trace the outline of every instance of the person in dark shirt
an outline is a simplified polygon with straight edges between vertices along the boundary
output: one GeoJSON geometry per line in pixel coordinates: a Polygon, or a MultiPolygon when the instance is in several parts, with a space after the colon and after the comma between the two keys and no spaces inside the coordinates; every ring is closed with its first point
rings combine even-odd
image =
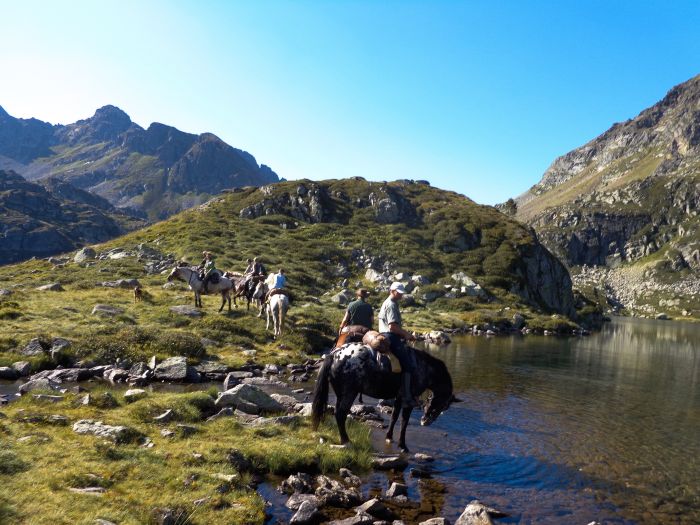
{"type": "Polygon", "coordinates": [[[345,326],[360,325],[372,330],[373,322],[373,310],[371,305],[364,300],[369,296],[369,291],[363,288],[357,290],[356,294],[358,299],[350,303],[347,308],[339,329],[339,335],[345,326]]]}

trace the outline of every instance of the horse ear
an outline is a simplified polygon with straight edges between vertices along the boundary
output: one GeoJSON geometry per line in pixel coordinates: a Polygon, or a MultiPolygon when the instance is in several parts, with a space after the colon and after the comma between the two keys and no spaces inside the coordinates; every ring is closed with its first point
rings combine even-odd
{"type": "Polygon", "coordinates": [[[461,402],[464,400],[457,398],[457,397],[453,395],[451,401],[452,402],[461,402]]]}

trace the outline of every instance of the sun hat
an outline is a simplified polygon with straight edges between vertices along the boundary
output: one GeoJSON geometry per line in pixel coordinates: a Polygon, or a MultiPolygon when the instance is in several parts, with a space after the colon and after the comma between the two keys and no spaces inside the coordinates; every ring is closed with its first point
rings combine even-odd
{"type": "Polygon", "coordinates": [[[396,291],[401,294],[405,294],[406,292],[404,285],[400,282],[393,282],[390,287],[390,291],[396,291]]]}

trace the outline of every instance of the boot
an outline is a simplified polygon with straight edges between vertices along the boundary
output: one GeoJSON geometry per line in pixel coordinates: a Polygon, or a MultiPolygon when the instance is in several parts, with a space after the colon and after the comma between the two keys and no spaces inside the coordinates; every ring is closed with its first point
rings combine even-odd
{"type": "Polygon", "coordinates": [[[415,408],[419,405],[412,394],[411,383],[411,373],[407,372],[402,372],[401,392],[402,404],[402,408],[415,408]]]}

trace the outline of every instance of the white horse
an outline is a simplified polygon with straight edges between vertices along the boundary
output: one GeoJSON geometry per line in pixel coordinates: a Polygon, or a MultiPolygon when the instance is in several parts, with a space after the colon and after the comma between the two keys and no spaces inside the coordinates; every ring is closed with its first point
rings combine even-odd
{"type": "Polygon", "coordinates": [[[259,311],[258,317],[262,317],[265,305],[264,301],[267,295],[274,285],[275,279],[275,275],[270,273],[264,281],[259,281],[256,286],[252,295],[252,299],[258,301],[259,311]]]}
{"type": "MultiPolygon", "coordinates": [[[[167,279],[170,283],[174,278],[188,283],[189,288],[194,291],[195,307],[202,307],[201,296],[204,292],[204,283],[199,277],[198,269],[194,268],[177,266],[171,272],[167,279]]],[[[217,292],[221,294],[222,300],[221,306],[218,311],[221,312],[228,300],[228,310],[231,311],[231,293],[233,289],[233,281],[224,277],[220,277],[217,284],[209,283],[207,287],[208,289],[207,293],[213,293],[217,292]]]]}
{"type": "Polygon", "coordinates": [[[289,298],[283,294],[275,294],[270,297],[266,305],[266,330],[270,329],[269,328],[271,316],[273,320],[274,338],[281,337],[285,316],[289,308],[289,298]]]}

